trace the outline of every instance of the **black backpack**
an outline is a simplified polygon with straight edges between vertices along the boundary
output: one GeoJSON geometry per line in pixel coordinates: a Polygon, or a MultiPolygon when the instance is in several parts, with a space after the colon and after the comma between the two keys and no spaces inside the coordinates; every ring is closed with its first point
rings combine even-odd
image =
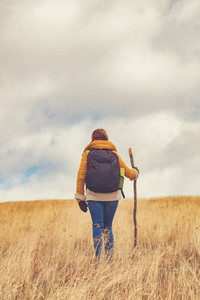
{"type": "Polygon", "coordinates": [[[93,149],[88,153],[87,160],[87,169],[85,183],[86,181],[86,188],[94,192],[101,193],[108,193],[116,191],[119,189],[120,173],[120,168],[118,156],[110,150],[104,149],[99,150],[93,149]]]}

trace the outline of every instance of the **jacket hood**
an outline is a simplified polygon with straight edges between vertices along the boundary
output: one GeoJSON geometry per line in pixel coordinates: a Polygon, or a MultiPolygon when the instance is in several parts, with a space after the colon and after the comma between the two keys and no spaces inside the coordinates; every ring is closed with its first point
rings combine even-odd
{"type": "Polygon", "coordinates": [[[85,148],[83,152],[83,154],[86,150],[95,149],[108,149],[113,151],[117,151],[116,147],[111,141],[103,140],[95,140],[91,142],[85,147],[85,148]]]}

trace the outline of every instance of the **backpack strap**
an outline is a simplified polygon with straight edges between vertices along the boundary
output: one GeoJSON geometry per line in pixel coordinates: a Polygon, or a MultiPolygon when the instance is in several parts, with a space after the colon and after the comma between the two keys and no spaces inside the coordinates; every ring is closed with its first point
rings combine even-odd
{"type": "Polygon", "coordinates": [[[125,193],[124,195],[123,189],[121,189],[121,193],[123,197],[124,199],[125,197],[125,193]]]}

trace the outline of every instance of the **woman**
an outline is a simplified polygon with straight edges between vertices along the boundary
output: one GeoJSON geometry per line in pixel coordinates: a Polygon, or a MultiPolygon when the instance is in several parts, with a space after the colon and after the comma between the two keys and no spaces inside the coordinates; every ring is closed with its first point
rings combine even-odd
{"type": "Polygon", "coordinates": [[[112,224],[113,220],[118,204],[118,202],[121,198],[121,191],[119,188],[111,192],[107,192],[103,189],[101,192],[97,192],[86,187],[86,195],[84,195],[84,187],[86,180],[88,177],[88,169],[91,163],[88,159],[90,151],[102,150],[109,154],[111,152],[115,154],[117,160],[118,160],[120,169],[123,168],[125,173],[124,175],[131,180],[137,179],[139,175],[139,172],[137,168],[132,169],[128,168],[119,155],[115,146],[112,142],[108,140],[108,135],[104,129],[96,129],[92,134],[92,141],[85,147],[78,172],[75,198],[78,202],[80,209],[86,213],[88,205],[91,216],[93,227],[93,237],[95,253],[96,258],[99,259],[102,251],[102,240],[104,234],[104,243],[105,253],[108,259],[113,256],[114,239],[112,229],[112,224]]]}

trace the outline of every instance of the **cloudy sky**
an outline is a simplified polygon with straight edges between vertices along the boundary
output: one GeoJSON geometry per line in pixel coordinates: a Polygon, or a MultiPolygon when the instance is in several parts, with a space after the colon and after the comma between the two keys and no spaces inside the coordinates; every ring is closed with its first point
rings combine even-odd
{"type": "MultiPolygon", "coordinates": [[[[0,202],[8,201],[46,199],[69,199],[74,197],[76,185],[76,177],[83,149],[90,141],[92,131],[97,128],[105,128],[111,141],[115,144],[122,159],[130,166],[128,148],[132,146],[135,162],[141,172],[138,181],[138,197],[156,197],[174,195],[200,195],[200,25],[200,0],[136,0],[132,1],[124,0],[84,0],[0,0],[0,162],[0,202]]],[[[132,183],[127,179],[125,183],[125,193],[127,197],[133,197],[132,183]]]]}

